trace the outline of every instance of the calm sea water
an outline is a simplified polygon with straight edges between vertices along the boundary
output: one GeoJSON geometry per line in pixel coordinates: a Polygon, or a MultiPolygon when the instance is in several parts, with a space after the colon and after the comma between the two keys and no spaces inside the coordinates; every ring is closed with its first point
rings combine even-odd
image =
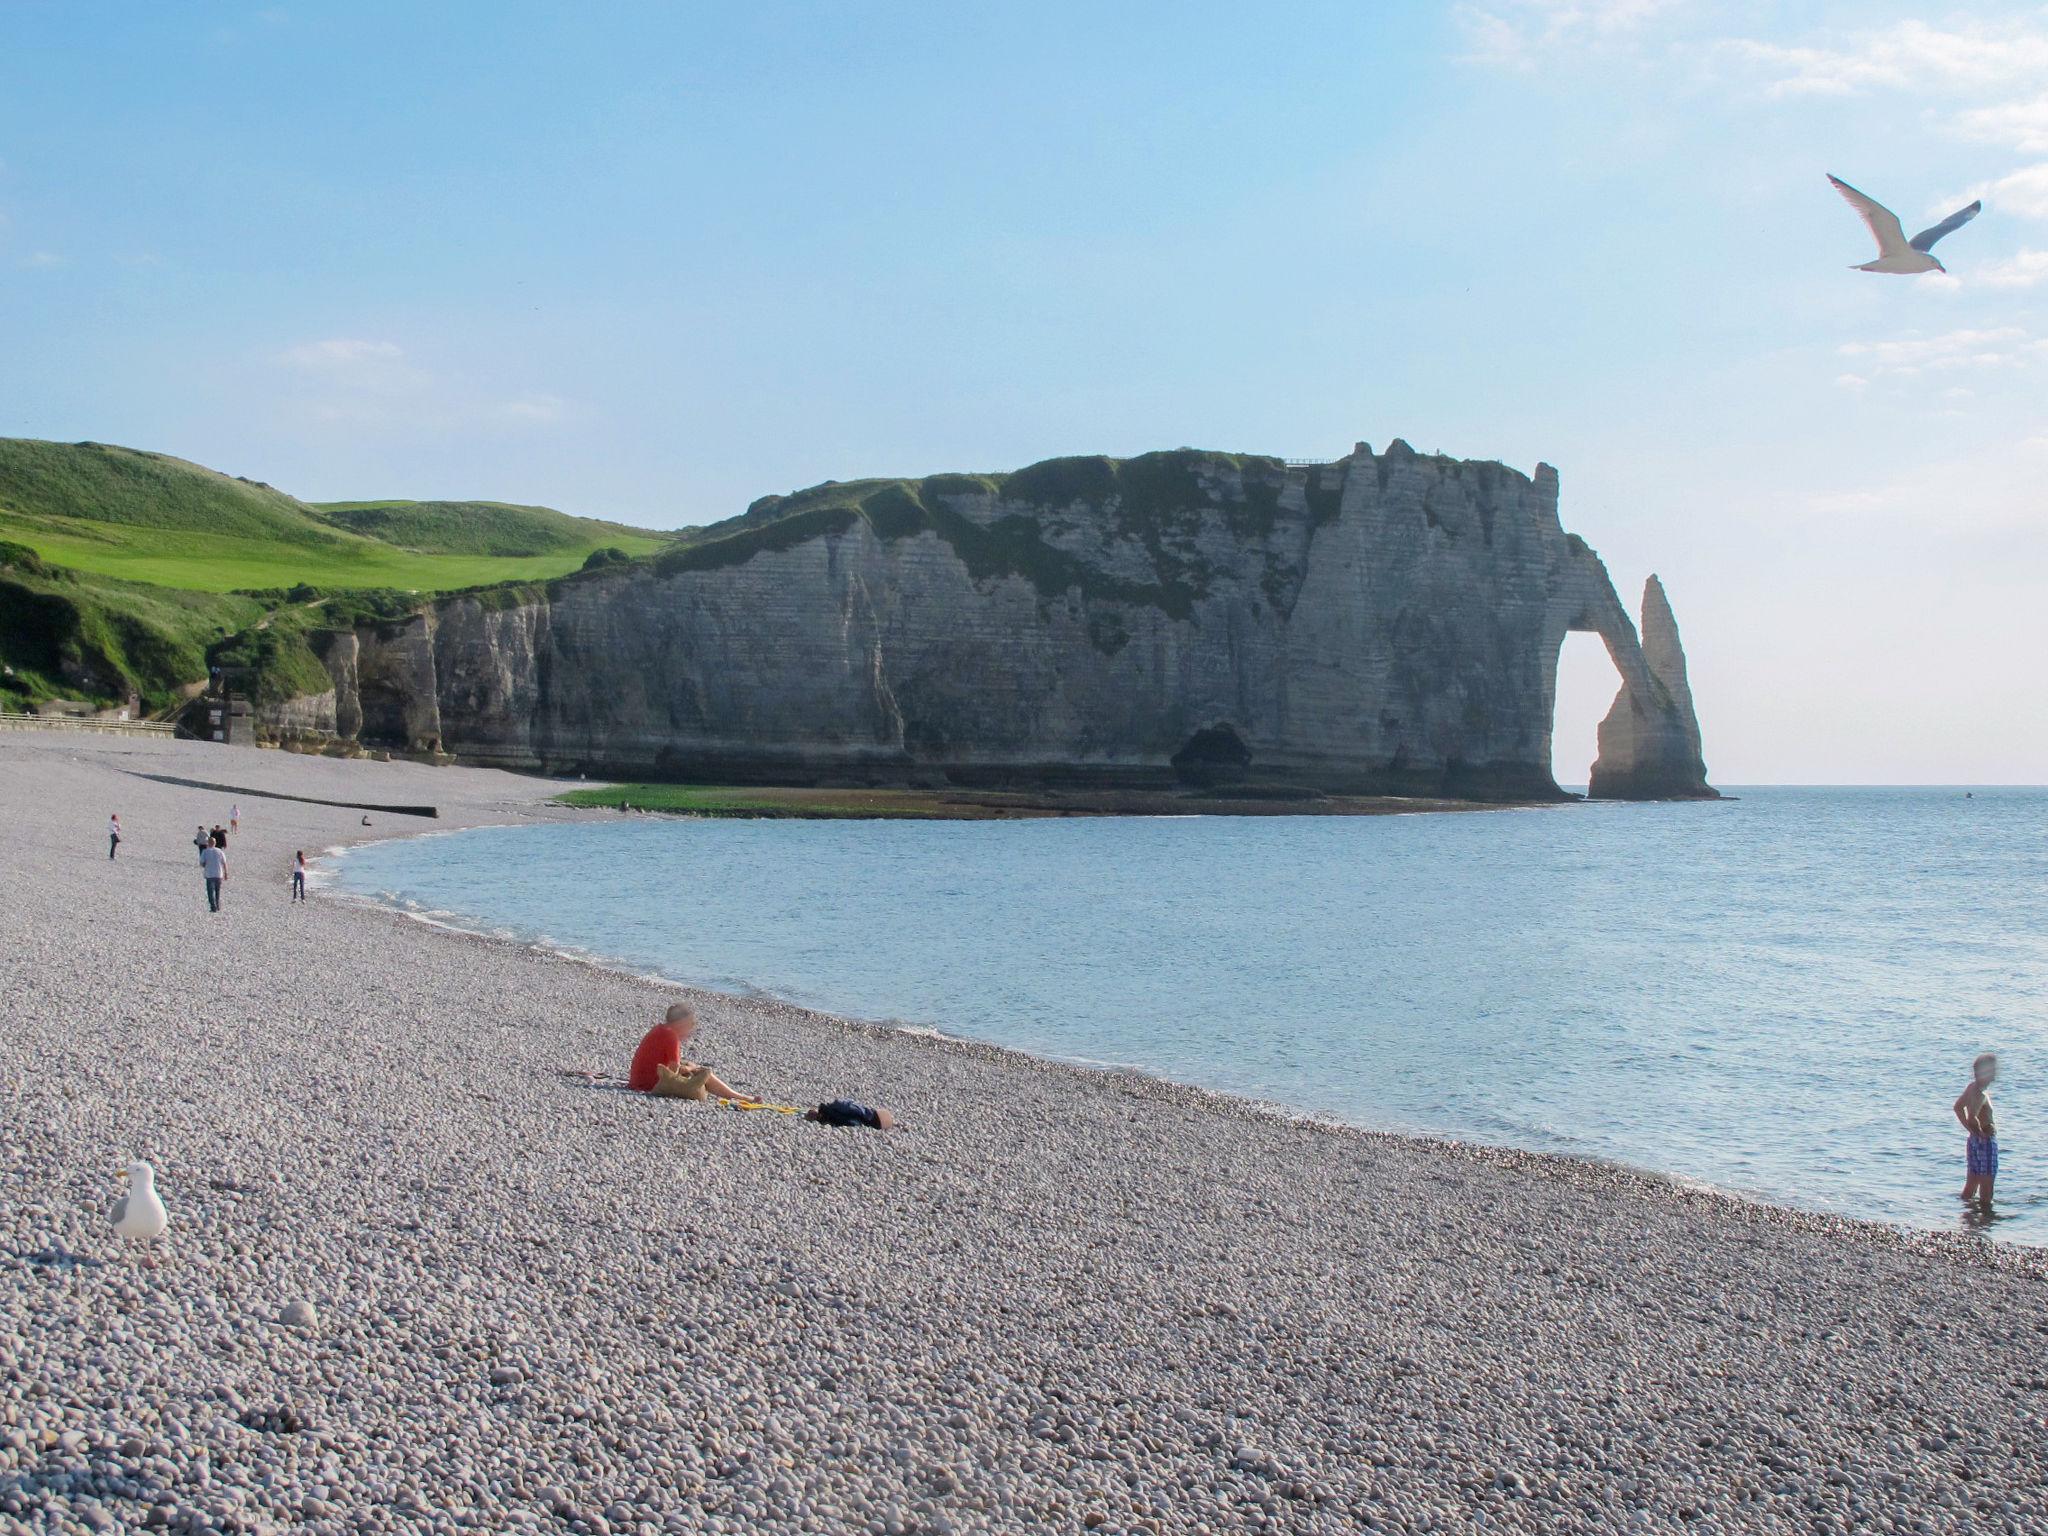
{"type": "Polygon", "coordinates": [[[762,992],[856,1016],[925,1025],[1051,1056],[1125,1065],[1350,1121],[1618,1160],[1778,1200],[1922,1226],[1957,1226],[1963,1139],[1948,1110],[1978,1050],[2002,1052],[1998,1107],[2003,1163],[1996,1237],[2048,1244],[2048,791],[1765,788],[1730,802],[1364,818],[1175,818],[987,823],[636,821],[481,830],[357,849],[336,863],[341,888],[713,987],[762,992]]]}

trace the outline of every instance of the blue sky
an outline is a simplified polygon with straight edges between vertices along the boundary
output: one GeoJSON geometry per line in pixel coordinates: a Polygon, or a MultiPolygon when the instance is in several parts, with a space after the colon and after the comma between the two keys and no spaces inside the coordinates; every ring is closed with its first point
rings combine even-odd
{"type": "MultiPolygon", "coordinates": [[[[2048,781],[2048,533],[2048,7],[1710,4],[1691,0],[1477,0],[1473,5],[433,5],[130,6],[15,1],[0,31],[0,434],[114,441],[172,452],[314,498],[492,496],[667,527],[730,515],[758,494],[863,474],[1012,467],[1054,454],[1194,445],[1311,457],[1367,440],[1561,468],[1565,523],[1601,549],[1626,596],[1662,574],[1691,651],[1712,773],[1721,781],[2048,781]],[[1868,239],[1822,178],[1830,169],[1897,208],[1911,230],[1981,193],[1986,214],[1943,245],[1951,279],[1855,274],[1868,239]]],[[[1613,677],[1592,645],[1573,642],[1561,708],[1560,776],[1578,778],[1613,677]]]]}

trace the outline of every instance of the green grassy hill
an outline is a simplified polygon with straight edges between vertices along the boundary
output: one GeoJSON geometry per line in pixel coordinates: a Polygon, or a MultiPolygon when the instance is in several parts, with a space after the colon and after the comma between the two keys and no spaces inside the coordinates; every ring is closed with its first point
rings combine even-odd
{"type": "Polygon", "coordinates": [[[519,558],[571,555],[579,561],[595,548],[610,546],[631,554],[651,553],[666,546],[668,539],[645,530],[576,517],[550,508],[477,501],[377,501],[314,504],[317,512],[341,528],[418,553],[519,558]]]}
{"type": "Polygon", "coordinates": [[[674,537],[534,507],[484,502],[349,502],[316,507],[263,484],[228,476],[173,457],[109,445],[0,438],[0,709],[58,696],[111,704],[134,693],[156,708],[207,674],[206,652],[234,633],[253,634],[250,646],[311,622],[306,587],[346,606],[357,599],[388,606],[422,595],[512,581],[543,581],[578,570],[599,549],[644,556],[670,547],[674,537]],[[269,615],[278,625],[253,629],[269,615]]]}
{"type": "Polygon", "coordinates": [[[53,697],[113,704],[135,693],[149,711],[168,707],[183,687],[206,677],[208,648],[263,617],[266,605],[251,598],[162,588],[85,575],[48,566],[30,550],[0,542],[0,709],[14,710],[53,697]]]}
{"type": "Polygon", "coordinates": [[[168,456],[92,443],[64,444],[0,438],[0,539],[27,547],[51,564],[137,583],[219,593],[309,584],[328,589],[388,588],[429,593],[516,579],[542,580],[578,569],[593,551],[611,546],[642,555],[667,547],[668,536],[536,508],[465,502],[307,504],[260,483],[241,480],[168,456]]]}

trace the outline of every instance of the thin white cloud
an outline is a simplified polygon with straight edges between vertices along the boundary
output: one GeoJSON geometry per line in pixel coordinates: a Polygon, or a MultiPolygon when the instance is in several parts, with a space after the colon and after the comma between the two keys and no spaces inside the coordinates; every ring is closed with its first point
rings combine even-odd
{"type": "Polygon", "coordinates": [[[1989,208],[2035,218],[2048,218],[2048,162],[2042,162],[1974,187],[1966,198],[1981,198],[1989,208]]]}
{"type": "Polygon", "coordinates": [[[1866,513],[1885,507],[1889,499],[1884,493],[1868,490],[1819,493],[1805,498],[1806,510],[1819,515],[1830,516],[1845,513],[1866,513]]]}
{"type": "Polygon", "coordinates": [[[1866,376],[1852,372],[1845,372],[1836,376],[1835,383],[1840,387],[1858,392],[1868,389],[1870,381],[1866,376]]]}
{"type": "Polygon", "coordinates": [[[2004,260],[1971,272],[1972,281],[1994,287],[2025,288],[2048,282],[2048,250],[2027,248],[2004,260]]]}
{"type": "Polygon", "coordinates": [[[2021,529],[2039,537],[2039,466],[2030,461],[2035,450],[2048,447],[2048,435],[2036,435],[2018,440],[2015,453],[1977,451],[1964,458],[1918,464],[1854,485],[1800,496],[1796,505],[1808,515],[1825,519],[1851,519],[1863,524],[1925,525],[1936,521],[1945,535],[1970,536],[2021,529]]]}
{"type": "Polygon", "coordinates": [[[505,401],[499,408],[499,414],[515,420],[540,423],[561,420],[568,403],[556,395],[544,393],[533,393],[505,401]]]}
{"type": "Polygon", "coordinates": [[[418,364],[400,343],[379,337],[341,336],[302,341],[272,355],[271,362],[291,378],[284,395],[306,420],[324,425],[442,435],[480,430],[504,430],[508,422],[531,426],[566,420],[572,404],[559,395],[538,389],[507,397],[469,377],[418,364]]]}
{"type": "Polygon", "coordinates": [[[346,337],[324,339],[297,344],[279,354],[280,361],[293,368],[316,372],[328,372],[357,369],[366,364],[394,363],[403,358],[403,350],[396,344],[388,341],[346,337]]]}
{"type": "Polygon", "coordinates": [[[66,258],[60,254],[49,250],[38,250],[20,259],[19,265],[25,268],[38,269],[52,269],[66,265],[66,258]]]}
{"type": "Polygon", "coordinates": [[[1963,328],[1933,335],[1910,334],[1886,341],[1845,343],[1837,349],[1841,357],[1852,360],[1861,375],[1874,379],[1915,377],[1928,373],[1948,373],[1960,370],[2026,366],[2048,355],[2048,341],[2038,340],[2019,325],[1990,328],[1963,328]]]}
{"type": "MultiPolygon", "coordinates": [[[[1762,75],[1769,95],[1843,96],[1882,91],[1923,98],[1928,123],[1969,141],[1995,145],[2023,154],[2048,154],[2048,96],[2040,95],[2040,82],[2048,76],[2048,8],[2031,16],[1994,24],[1974,23],[1943,27],[1915,19],[1814,44],[1787,44],[1750,38],[1725,40],[1717,51],[1762,75]],[[2026,92],[2008,101],[1983,102],[1986,95],[2008,91],[2026,92]]],[[[1981,197],[1989,207],[2026,217],[2048,218],[2048,161],[2023,167],[1979,184],[1943,208],[1981,197]]]]}
{"type": "Polygon", "coordinates": [[[1973,141],[2000,145],[2025,153],[2048,154],[2048,94],[2036,98],[1965,110],[1956,117],[1953,125],[1956,132],[1973,141]]]}
{"type": "Polygon", "coordinates": [[[1848,35],[1838,41],[1809,45],[1790,45],[1748,38],[1730,39],[1721,47],[1769,77],[1768,90],[1777,95],[1845,95],[1873,89],[1916,91],[1988,89],[2032,85],[2048,74],[2048,27],[2024,22],[1944,28],[1909,18],[1886,28],[1848,35]]]}
{"type": "Polygon", "coordinates": [[[1553,49],[1566,46],[1582,47],[1630,41],[1655,19],[1677,9],[1688,0],[1494,0],[1488,4],[1459,5],[1454,15],[1467,43],[1461,61],[1488,67],[1521,71],[1534,69],[1553,49]]]}

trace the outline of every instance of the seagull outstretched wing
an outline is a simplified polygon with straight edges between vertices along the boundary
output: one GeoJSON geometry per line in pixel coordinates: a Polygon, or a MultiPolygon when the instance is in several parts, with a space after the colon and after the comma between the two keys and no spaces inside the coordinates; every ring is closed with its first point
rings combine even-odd
{"type": "Polygon", "coordinates": [[[1982,210],[1981,200],[1976,200],[1936,224],[1914,236],[1910,243],[1912,249],[1925,253],[1938,241],[1970,221],[1982,210]]]}
{"type": "MultiPolygon", "coordinates": [[[[1910,249],[1899,219],[1893,212],[1829,173],[1828,181],[1852,207],[1856,209],[1870,230],[1878,245],[1880,259],[1905,255],[1910,249]]],[[[1933,238],[1947,232],[1946,228],[1936,227],[1933,238]]]]}

